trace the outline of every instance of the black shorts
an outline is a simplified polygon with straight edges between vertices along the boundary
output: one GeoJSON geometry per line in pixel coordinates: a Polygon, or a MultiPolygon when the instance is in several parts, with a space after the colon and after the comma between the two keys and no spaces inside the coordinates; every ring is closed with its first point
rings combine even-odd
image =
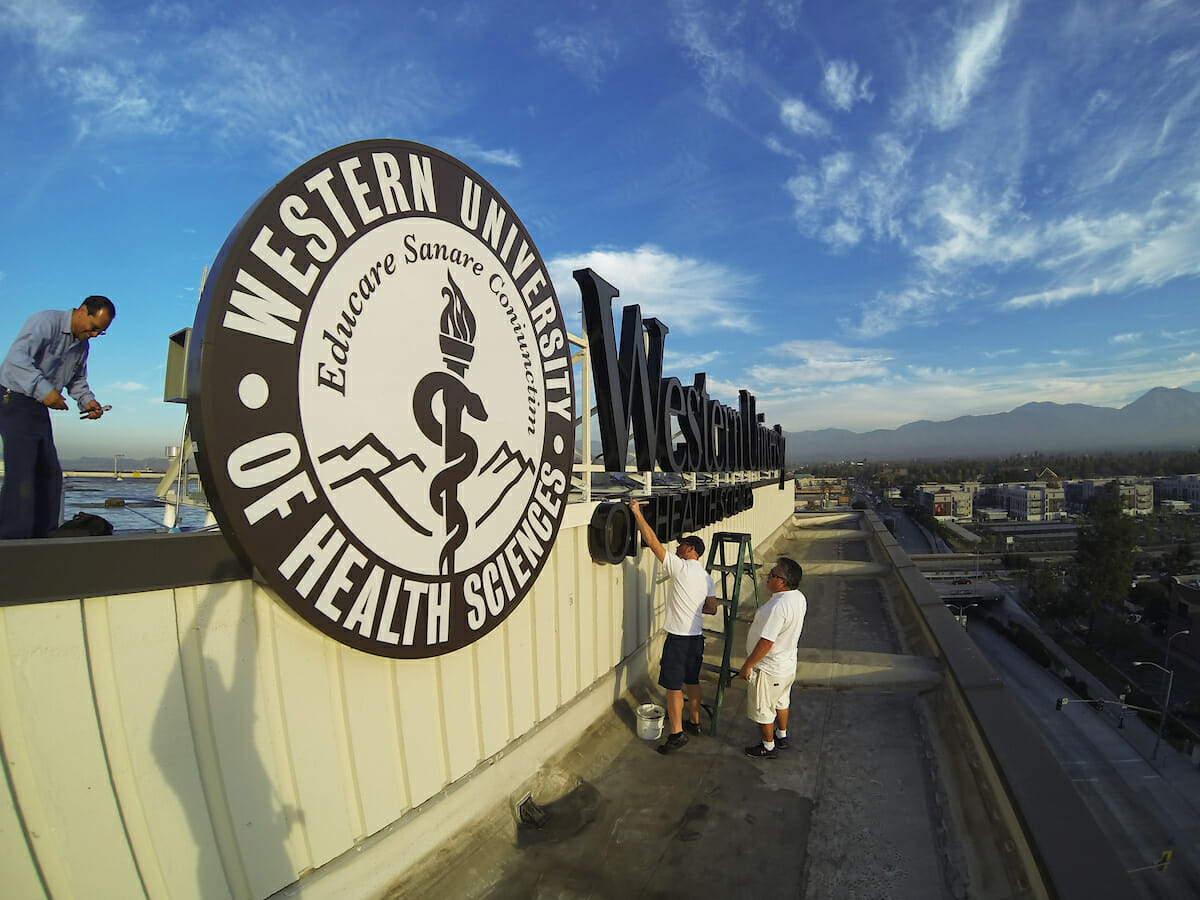
{"type": "Polygon", "coordinates": [[[682,690],[685,685],[698,685],[703,658],[704,639],[702,635],[682,636],[668,633],[663,647],[658,684],[668,690],[682,690]]]}

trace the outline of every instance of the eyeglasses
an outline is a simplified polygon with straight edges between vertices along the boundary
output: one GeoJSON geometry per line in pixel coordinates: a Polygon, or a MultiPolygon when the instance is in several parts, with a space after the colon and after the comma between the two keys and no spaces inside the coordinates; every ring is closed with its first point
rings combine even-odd
{"type": "Polygon", "coordinates": [[[770,571],[767,576],[767,580],[773,579],[786,580],[780,574],[774,571],[770,571]]]}

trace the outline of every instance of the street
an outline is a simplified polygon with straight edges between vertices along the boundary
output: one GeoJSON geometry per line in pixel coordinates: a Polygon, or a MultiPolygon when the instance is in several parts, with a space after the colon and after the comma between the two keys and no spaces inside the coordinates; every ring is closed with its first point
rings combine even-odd
{"type": "Polygon", "coordinates": [[[1132,874],[1142,898],[1175,898],[1200,896],[1200,770],[1164,742],[1155,763],[1149,761],[1155,733],[1131,713],[1124,715],[1124,728],[1117,727],[1122,711],[1110,700],[1102,712],[1089,703],[1073,699],[1059,711],[1055,704],[1056,698],[1073,695],[1060,680],[1032,660],[981,619],[971,619],[969,633],[1023,707],[1039,727],[1052,753],[1070,776],[1128,871],[1152,866],[1166,849],[1175,851],[1166,874],[1150,869],[1132,874]]]}

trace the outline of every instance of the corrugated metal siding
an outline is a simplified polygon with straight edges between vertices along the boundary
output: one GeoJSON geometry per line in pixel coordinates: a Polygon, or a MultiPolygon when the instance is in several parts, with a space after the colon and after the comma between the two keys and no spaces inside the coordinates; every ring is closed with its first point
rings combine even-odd
{"type": "MultiPolygon", "coordinates": [[[[0,862],[4,898],[262,898],[295,881],[431,798],[575,698],[661,629],[665,590],[654,581],[658,563],[649,553],[619,566],[594,566],[587,552],[586,510],[574,508],[533,591],[500,627],[466,649],[428,661],[392,661],[358,653],[321,636],[259,585],[246,581],[0,609],[0,734],[6,766],[5,799],[0,804],[0,862]]],[[[763,541],[791,512],[791,494],[766,487],[757,491],[755,508],[721,523],[720,529],[750,532],[763,541]]]]}

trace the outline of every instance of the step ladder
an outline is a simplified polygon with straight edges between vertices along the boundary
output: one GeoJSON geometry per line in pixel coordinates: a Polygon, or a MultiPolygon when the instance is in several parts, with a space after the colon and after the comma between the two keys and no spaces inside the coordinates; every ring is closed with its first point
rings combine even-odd
{"type": "MultiPolygon", "coordinates": [[[[759,605],[757,571],[750,533],[718,532],[712,536],[706,569],[719,585],[717,595],[726,601],[722,606],[724,643],[721,666],[705,664],[705,669],[718,671],[718,683],[711,717],[710,734],[716,736],[725,688],[739,670],[730,668],[731,650],[743,576],[749,575],[753,586],[756,609],[759,605]]],[[[717,632],[709,630],[707,634],[717,637],[717,632]]]]}

